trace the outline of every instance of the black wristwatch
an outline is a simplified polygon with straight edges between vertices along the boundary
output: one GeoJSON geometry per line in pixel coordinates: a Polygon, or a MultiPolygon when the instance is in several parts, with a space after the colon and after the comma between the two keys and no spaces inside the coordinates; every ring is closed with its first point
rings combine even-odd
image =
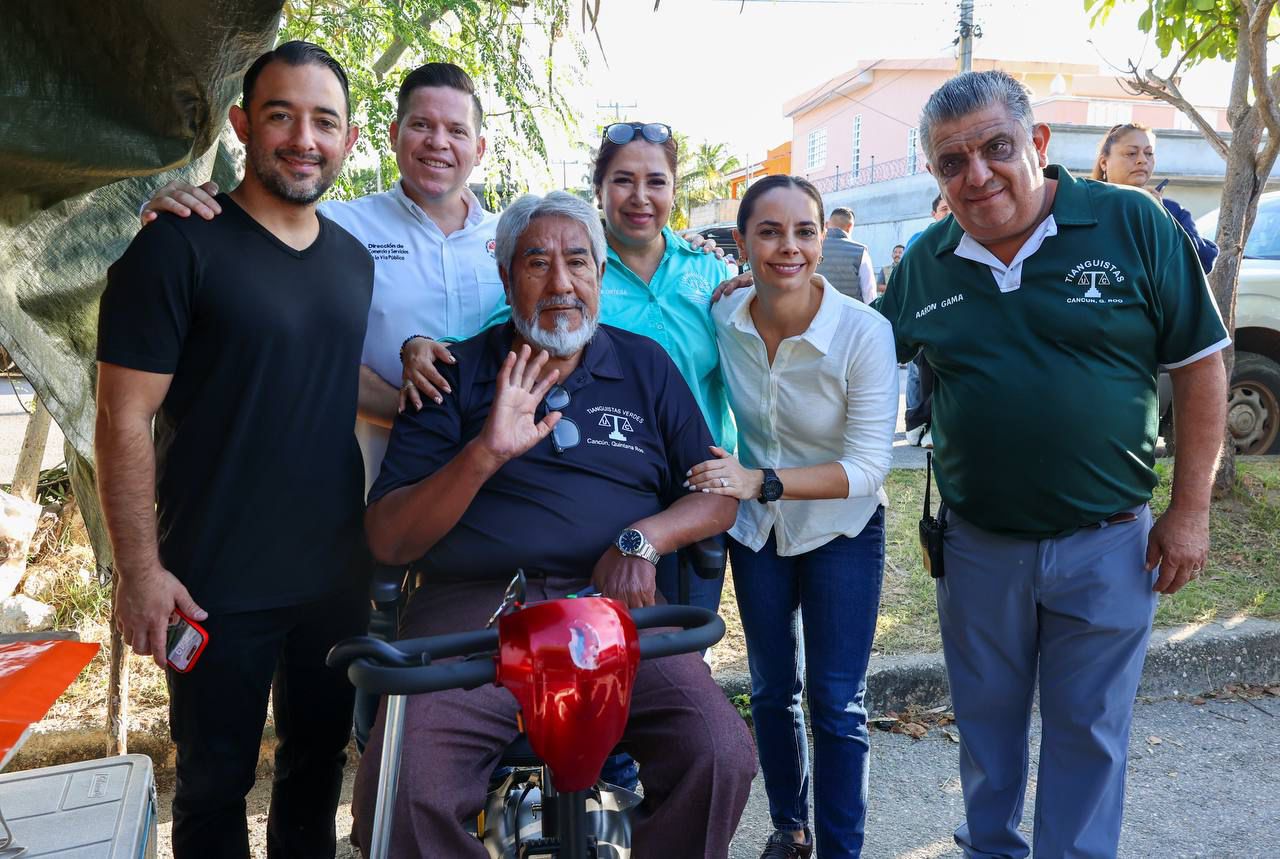
{"type": "Polygon", "coordinates": [[[757,499],[761,504],[779,500],[783,494],[783,484],[773,469],[769,468],[762,468],[763,475],[764,475],[760,493],[757,499]]]}

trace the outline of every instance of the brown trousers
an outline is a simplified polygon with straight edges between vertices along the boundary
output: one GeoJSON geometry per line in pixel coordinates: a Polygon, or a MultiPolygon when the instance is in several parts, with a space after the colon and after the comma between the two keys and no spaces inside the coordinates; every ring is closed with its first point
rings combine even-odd
{"type": "MultiPolygon", "coordinates": [[[[642,662],[638,671],[627,730],[620,747],[638,760],[645,797],[633,821],[633,859],[725,859],[756,772],[755,746],[747,727],[712,678],[709,669],[696,653],[642,662]]],[[[462,827],[483,808],[488,780],[504,748],[517,736],[515,699],[505,690],[491,685],[468,691],[454,690],[412,697],[407,701],[404,742],[391,843],[392,857],[488,858],[486,849],[462,827]]],[[[481,628],[500,602],[505,585],[500,582],[433,585],[415,595],[402,628],[402,637],[417,637],[481,628]]],[[[369,852],[386,706],[381,707],[357,774],[353,804],[356,838],[364,854],[369,852]]],[[[560,597],[587,586],[586,580],[530,579],[527,596],[530,601],[560,597]]]]}

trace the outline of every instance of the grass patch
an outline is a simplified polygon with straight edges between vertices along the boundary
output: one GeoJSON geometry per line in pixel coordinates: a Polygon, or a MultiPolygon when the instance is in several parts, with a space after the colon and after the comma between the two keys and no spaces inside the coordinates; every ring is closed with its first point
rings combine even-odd
{"type": "MultiPolygon", "coordinates": [[[[1215,502],[1211,515],[1211,550],[1204,574],[1171,597],[1160,597],[1155,625],[1168,626],[1236,617],[1280,618],[1280,457],[1250,457],[1237,460],[1237,484],[1231,496],[1215,502]]],[[[886,563],[883,595],[875,645],[877,652],[889,654],[940,650],[933,582],[921,566],[917,532],[923,497],[923,472],[894,469],[885,486],[891,504],[886,511],[886,563]]],[[[1157,462],[1160,483],[1153,496],[1152,507],[1157,516],[1168,506],[1172,468],[1170,459],[1157,462]]]]}

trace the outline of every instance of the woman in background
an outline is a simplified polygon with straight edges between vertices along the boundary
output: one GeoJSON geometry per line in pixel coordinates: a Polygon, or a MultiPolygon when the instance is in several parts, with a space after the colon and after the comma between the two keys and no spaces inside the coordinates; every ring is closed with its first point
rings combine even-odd
{"type": "Polygon", "coordinates": [[[1158,187],[1147,187],[1155,171],[1155,132],[1141,123],[1125,123],[1113,126],[1100,142],[1091,177],[1096,180],[1146,189],[1158,198],[1173,218],[1180,224],[1191,239],[1204,273],[1210,273],[1219,249],[1211,240],[1200,236],[1190,213],[1176,202],[1164,196],[1158,187]]]}

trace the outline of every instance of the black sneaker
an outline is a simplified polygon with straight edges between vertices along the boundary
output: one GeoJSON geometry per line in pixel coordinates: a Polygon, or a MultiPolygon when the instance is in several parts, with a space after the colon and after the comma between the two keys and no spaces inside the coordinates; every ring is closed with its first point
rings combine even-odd
{"type": "Polygon", "coordinates": [[[805,842],[795,842],[791,833],[776,830],[770,835],[760,859],[809,859],[813,853],[813,842],[811,834],[805,829],[805,842]]]}

